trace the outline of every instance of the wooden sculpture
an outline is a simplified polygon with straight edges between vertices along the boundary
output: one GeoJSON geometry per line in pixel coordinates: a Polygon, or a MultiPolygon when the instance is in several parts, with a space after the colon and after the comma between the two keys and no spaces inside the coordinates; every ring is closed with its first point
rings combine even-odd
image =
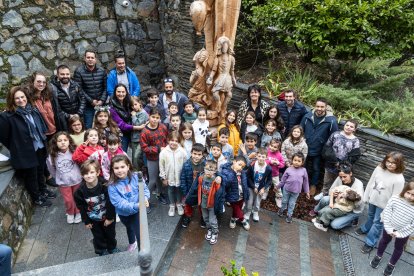
{"type": "Polygon", "coordinates": [[[210,125],[218,125],[224,117],[227,107],[232,95],[232,88],[236,81],[234,74],[235,59],[233,55],[233,49],[241,3],[241,0],[195,0],[190,7],[190,13],[197,35],[201,35],[203,30],[205,38],[205,48],[195,54],[194,60],[197,69],[192,72],[190,79],[192,86],[189,95],[190,99],[208,108],[208,112],[207,116],[210,121],[210,125]],[[200,58],[207,55],[207,62],[200,64],[200,58]],[[203,78],[206,82],[206,87],[200,83],[203,78]],[[202,51],[207,51],[208,55],[204,53],[199,53],[202,51]],[[199,75],[203,72],[203,77],[199,75]]]}

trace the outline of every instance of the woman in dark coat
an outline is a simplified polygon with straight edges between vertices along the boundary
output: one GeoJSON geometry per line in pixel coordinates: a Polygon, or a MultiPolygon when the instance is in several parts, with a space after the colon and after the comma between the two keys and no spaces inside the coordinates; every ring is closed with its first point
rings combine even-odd
{"type": "Polygon", "coordinates": [[[55,193],[46,189],[45,180],[43,175],[46,157],[47,157],[46,146],[46,137],[47,127],[39,111],[31,104],[27,88],[18,86],[12,88],[7,96],[7,103],[6,112],[0,113],[0,142],[8,148],[10,152],[10,158],[11,164],[16,171],[17,175],[21,177],[28,192],[36,205],[44,207],[48,207],[52,204],[48,199],[57,197],[55,193]]]}
{"type": "Polygon", "coordinates": [[[262,91],[259,85],[255,84],[248,87],[247,95],[247,99],[242,102],[237,114],[237,122],[240,127],[243,122],[248,111],[254,112],[256,116],[256,121],[263,126],[264,122],[263,120],[267,111],[270,107],[269,103],[262,99],[261,95],[262,91]]]}

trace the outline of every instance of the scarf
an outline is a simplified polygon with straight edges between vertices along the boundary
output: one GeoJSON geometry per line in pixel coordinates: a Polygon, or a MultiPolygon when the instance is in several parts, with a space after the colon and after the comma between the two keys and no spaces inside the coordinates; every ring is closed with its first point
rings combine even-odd
{"type": "Polygon", "coordinates": [[[48,130],[46,125],[42,117],[37,109],[32,107],[31,104],[27,104],[25,108],[19,107],[16,110],[16,114],[20,115],[25,121],[29,129],[30,137],[35,140],[42,142],[46,140],[46,136],[45,134],[48,130]],[[27,116],[31,116],[33,118],[33,122],[29,120],[27,116]]]}
{"type": "Polygon", "coordinates": [[[123,105],[121,104],[117,98],[116,100],[115,94],[111,99],[111,105],[116,111],[121,119],[126,123],[130,124],[131,122],[131,114],[130,105],[129,107],[130,99],[129,97],[128,94],[124,100],[124,102],[129,103],[125,105],[123,105]]]}

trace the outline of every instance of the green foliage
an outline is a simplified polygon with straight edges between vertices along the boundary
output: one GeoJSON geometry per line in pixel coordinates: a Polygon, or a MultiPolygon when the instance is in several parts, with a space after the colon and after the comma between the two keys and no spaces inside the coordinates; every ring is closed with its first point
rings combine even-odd
{"type": "Polygon", "coordinates": [[[412,123],[414,120],[414,87],[410,87],[406,85],[408,78],[414,78],[414,65],[402,66],[398,68],[387,68],[387,62],[378,61],[375,66],[373,61],[367,61],[366,66],[359,63],[353,74],[355,76],[364,76],[361,78],[356,78],[363,81],[359,83],[348,84],[342,87],[336,87],[330,84],[320,84],[313,75],[311,70],[287,69],[277,72],[273,71],[268,74],[268,79],[262,81],[262,83],[271,94],[279,94],[282,88],[289,87],[297,90],[299,99],[309,106],[313,106],[318,97],[323,97],[327,99],[335,112],[335,115],[341,119],[352,118],[359,120],[362,126],[375,128],[385,133],[390,133],[412,137],[414,137],[414,126],[412,123]],[[365,83],[364,87],[359,87],[361,83],[365,83]],[[370,83],[365,82],[371,77],[370,83]]]}
{"type": "Polygon", "coordinates": [[[289,44],[295,45],[306,60],[323,61],[329,58],[336,58],[344,60],[371,57],[394,57],[399,56],[401,52],[414,48],[414,0],[370,0],[366,1],[346,0],[269,0],[265,1],[255,0],[243,0],[244,8],[252,10],[251,21],[260,29],[270,29],[279,37],[289,44]]]}
{"type": "MultiPolygon", "coordinates": [[[[225,276],[249,276],[244,267],[240,267],[242,268],[240,270],[236,268],[236,262],[233,260],[230,261],[231,267],[230,265],[230,270],[223,266],[222,265],[221,270],[225,276]]],[[[252,276],[259,276],[259,273],[256,272],[252,272],[252,276]]]]}

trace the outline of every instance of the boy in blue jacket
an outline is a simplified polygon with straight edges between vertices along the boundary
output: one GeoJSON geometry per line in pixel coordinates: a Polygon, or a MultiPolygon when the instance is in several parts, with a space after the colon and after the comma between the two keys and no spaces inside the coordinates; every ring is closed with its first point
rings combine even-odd
{"type": "Polygon", "coordinates": [[[249,190],[247,184],[247,180],[246,173],[243,169],[246,165],[246,160],[243,156],[239,156],[231,163],[227,163],[222,166],[222,170],[221,175],[225,189],[226,193],[225,200],[230,203],[233,210],[232,217],[230,221],[230,228],[235,228],[237,221],[240,221],[246,231],[250,229],[249,222],[244,218],[244,214],[242,210],[244,203],[248,201],[249,197],[249,190]]]}
{"type": "Polygon", "coordinates": [[[267,148],[259,148],[257,155],[257,160],[248,166],[247,173],[247,179],[250,196],[245,206],[247,211],[244,216],[245,220],[249,220],[253,208],[253,221],[258,222],[259,220],[259,216],[258,212],[260,209],[260,205],[261,201],[266,199],[268,194],[269,189],[272,183],[272,170],[270,166],[266,163],[267,155],[267,148]]]}

